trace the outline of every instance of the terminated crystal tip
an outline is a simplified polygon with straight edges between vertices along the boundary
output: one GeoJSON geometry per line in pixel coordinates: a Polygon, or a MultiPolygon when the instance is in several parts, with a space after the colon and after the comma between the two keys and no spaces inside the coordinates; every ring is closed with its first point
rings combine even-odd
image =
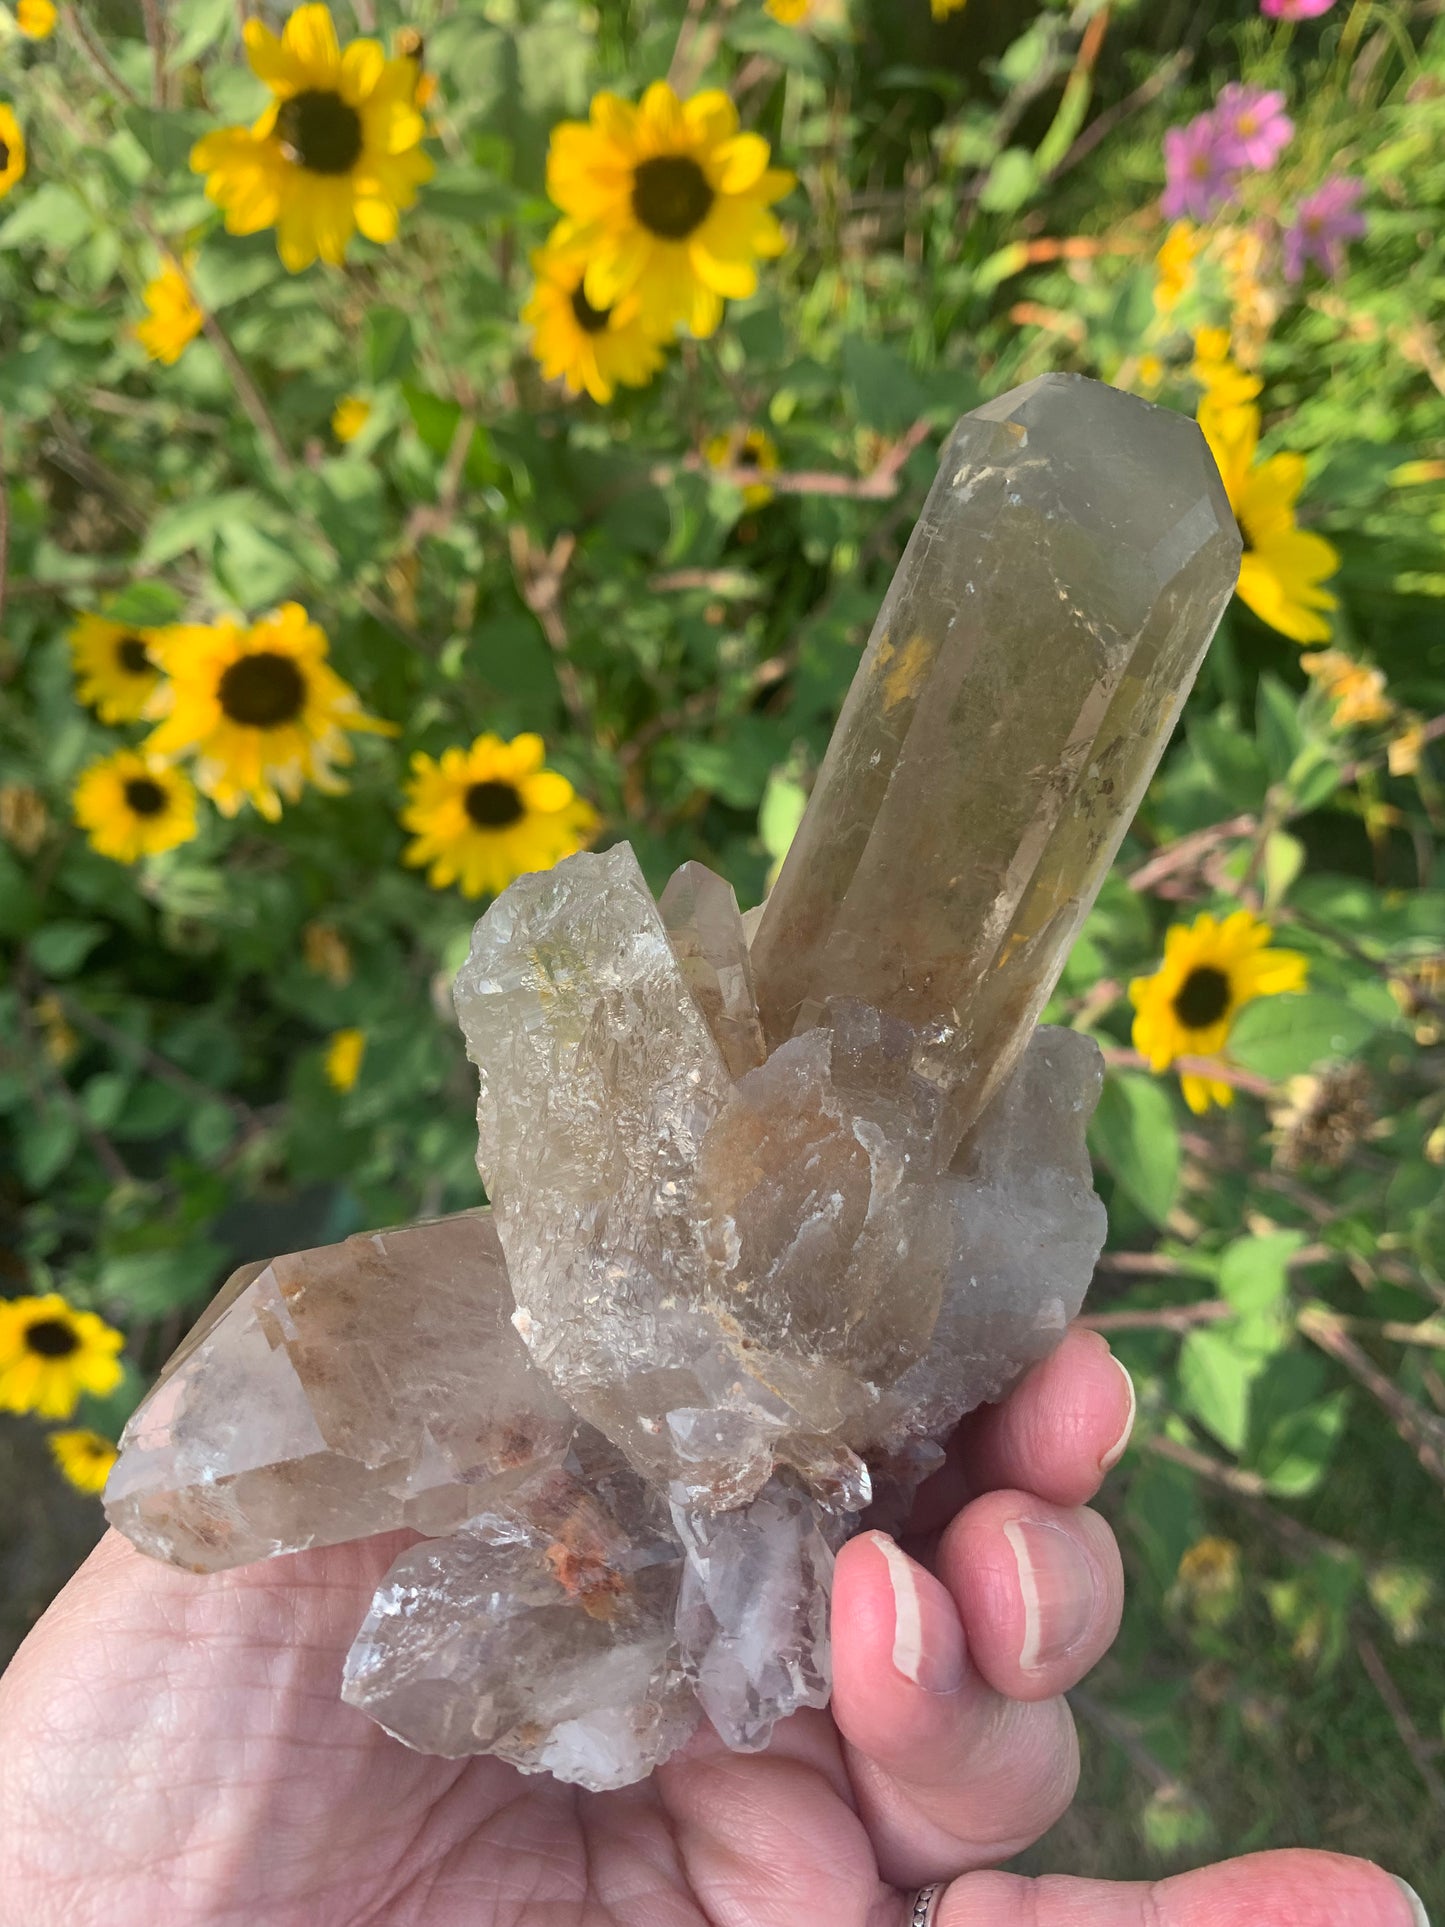
{"type": "Polygon", "coordinates": [[[924,1068],[951,1093],[960,1137],[1017,1060],[1144,792],[1237,578],[1242,541],[1207,443],[1193,421],[1077,375],[1045,375],[961,419],[872,632],[802,823],[765,910],[751,950],[759,1005],[770,1047],[818,1022],[830,998],[855,997],[918,1026],[926,1036],[924,1068]]]}

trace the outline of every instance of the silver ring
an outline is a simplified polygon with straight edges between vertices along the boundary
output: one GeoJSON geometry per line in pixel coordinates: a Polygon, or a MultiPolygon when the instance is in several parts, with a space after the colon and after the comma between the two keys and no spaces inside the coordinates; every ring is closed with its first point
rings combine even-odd
{"type": "Polygon", "coordinates": [[[921,1888],[914,1897],[911,1910],[907,1918],[906,1927],[932,1927],[947,1883],[938,1883],[921,1888]]]}

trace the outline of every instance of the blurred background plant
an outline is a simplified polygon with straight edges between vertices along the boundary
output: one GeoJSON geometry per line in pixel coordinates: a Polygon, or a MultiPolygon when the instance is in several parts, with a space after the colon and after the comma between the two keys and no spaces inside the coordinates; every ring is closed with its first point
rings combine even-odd
{"type": "Polygon", "coordinates": [[[12,1643],[99,1528],[95,1492],[127,1411],[216,1284],[236,1263],[475,1201],[471,1086],[447,992],[485,894],[585,843],[630,837],[653,883],[699,856],[756,903],[782,854],[948,423],[979,400],[1054,367],[1096,375],[1201,418],[1247,541],[1239,595],[1050,1013],[1097,1035],[1110,1067],[1093,1139],[1112,1224],[1089,1312],[1136,1374],[1141,1420],[1107,1501],[1130,1559],[1131,1605],[1117,1653],[1078,1699],[1090,1752],[1083,1797],[1030,1864],[1117,1873],[1293,1840],[1375,1855],[1444,1905],[1445,1712],[1445,888],[1439,872],[1445,696],[1445,346],[1441,346],[1445,21],[1426,0],[876,4],[876,0],[361,0],[297,13],[225,0],[20,2],[0,15],[0,549],[6,585],[0,658],[0,1408],[0,1578],[12,1643]]]}

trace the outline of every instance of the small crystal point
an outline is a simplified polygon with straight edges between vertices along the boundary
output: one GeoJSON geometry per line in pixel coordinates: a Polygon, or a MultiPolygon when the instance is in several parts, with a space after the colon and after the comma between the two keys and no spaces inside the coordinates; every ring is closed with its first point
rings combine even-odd
{"type": "Polygon", "coordinates": [[[1241,538],[1207,445],[1193,421],[1077,375],[1046,375],[978,409],[958,423],[855,678],[807,808],[751,948],[759,1004],[770,1047],[819,1021],[828,999],[851,996],[918,1027],[926,1039],[919,1061],[952,1097],[951,1124],[956,1143],[1017,1060],[1144,792],[1238,575],[1241,538]]]}
{"type": "Polygon", "coordinates": [[[755,998],[748,939],[732,886],[699,862],[687,862],[674,873],[658,901],[659,912],[683,974],[717,1042],[730,1074],[735,1078],[764,1061],[765,1049],[755,998]]]}

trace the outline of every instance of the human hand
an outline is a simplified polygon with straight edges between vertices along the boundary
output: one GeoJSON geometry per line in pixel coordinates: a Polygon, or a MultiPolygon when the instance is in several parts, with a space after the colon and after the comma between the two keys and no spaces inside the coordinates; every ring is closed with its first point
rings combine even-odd
{"type": "Polygon", "coordinates": [[[980,1872],[1038,1837],[1074,1794],[1078,1750],[1063,1693],[1095,1664],[1116,1634],[1123,1574],[1109,1527],[1085,1506],[1127,1438],[1133,1395],[1099,1337],[1077,1331],[1002,1404],[965,1421],[948,1466],[920,1494],[905,1552],[876,1533],[850,1541],[838,1558],[833,1610],[835,1691],[832,1708],[784,1721],[764,1754],[731,1755],[706,1728],[643,1784],[595,1795],[482,1758],[454,1762],[408,1752],[338,1697],[341,1663],[375,1585],[404,1540],[395,1534],[198,1579],[149,1562],[111,1532],[36,1627],[0,1683],[0,1927],[562,1927],[904,1927],[915,1887],[951,1879],[935,1927],[1419,1927],[1401,1887],[1366,1863],[1310,1852],[1259,1855],[1145,1887],[980,1872]]]}

